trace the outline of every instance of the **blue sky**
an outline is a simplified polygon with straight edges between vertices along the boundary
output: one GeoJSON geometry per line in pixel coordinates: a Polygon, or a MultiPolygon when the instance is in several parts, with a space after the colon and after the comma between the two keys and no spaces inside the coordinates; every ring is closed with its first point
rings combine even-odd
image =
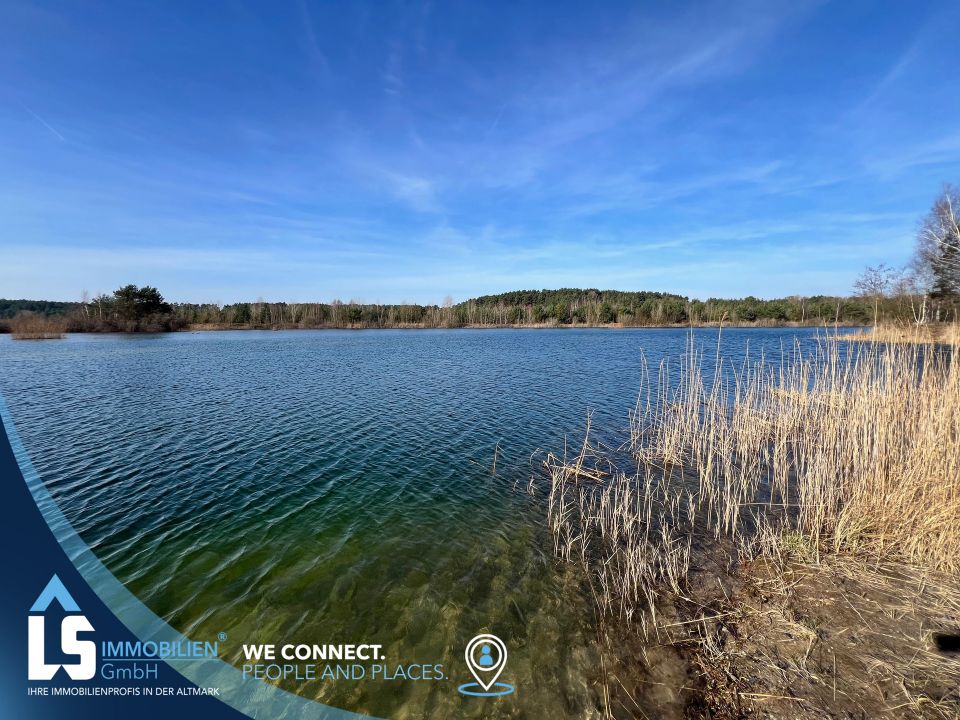
{"type": "Polygon", "coordinates": [[[571,286],[672,291],[696,297],[846,293],[864,264],[906,262],[918,221],[944,181],[960,182],[959,4],[955,2],[786,2],[648,3],[286,2],[34,3],[6,0],[0,6],[0,296],[72,300],[130,282],[156,285],[171,300],[226,303],[242,299],[438,302],[511,289],[571,286]]]}

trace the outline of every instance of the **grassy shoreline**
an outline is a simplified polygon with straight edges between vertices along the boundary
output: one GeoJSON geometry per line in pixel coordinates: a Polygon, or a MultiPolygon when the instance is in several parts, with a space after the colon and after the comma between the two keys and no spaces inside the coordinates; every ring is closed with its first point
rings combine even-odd
{"type": "MultiPolygon", "coordinates": [[[[262,325],[196,324],[185,327],[178,332],[210,332],[236,330],[368,330],[425,329],[455,330],[462,329],[553,329],[558,330],[581,329],[664,329],[715,328],[820,328],[831,331],[835,326],[795,322],[772,323],[768,322],[703,322],[691,325],[686,323],[656,324],[633,324],[613,323],[598,324],[582,323],[568,324],[550,323],[490,324],[471,323],[460,325],[441,326],[419,323],[409,323],[386,326],[342,325],[303,326],[299,325],[270,326],[262,325]]],[[[857,323],[844,323],[841,328],[858,327],[857,323]]]]}
{"type": "Polygon", "coordinates": [[[623,706],[643,704],[645,683],[675,686],[681,691],[641,710],[653,717],[786,717],[955,718],[960,716],[960,656],[941,650],[938,638],[960,641],[960,525],[960,368],[956,349],[931,357],[920,344],[897,346],[845,344],[830,340],[812,358],[793,353],[779,363],[738,366],[731,375],[704,377],[702,352],[691,349],[678,368],[664,364],[656,374],[644,369],[645,388],[631,417],[631,437],[620,450],[592,445],[589,425],[582,445],[574,455],[548,456],[546,510],[558,558],[580,566],[610,633],[638,638],[640,657],[653,648],[671,648],[683,671],[665,679],[652,661],[635,668],[635,687],[609,690],[623,706]]]}
{"type": "MultiPolygon", "coordinates": [[[[156,334],[160,332],[189,333],[241,331],[268,331],[339,330],[362,331],[395,330],[495,330],[499,329],[520,330],[566,330],[589,329],[624,330],[731,329],[796,329],[819,328],[831,335],[838,331],[861,326],[854,323],[846,323],[839,326],[792,322],[773,323],[769,322],[703,322],[691,325],[684,323],[660,324],[629,324],[617,323],[595,324],[583,323],[569,324],[547,323],[503,324],[482,324],[478,323],[448,326],[419,323],[407,323],[383,326],[359,325],[270,325],[202,323],[190,325],[170,331],[143,330],[133,331],[124,331],[113,329],[71,329],[63,324],[54,321],[45,323],[49,338],[60,338],[72,334],[156,334]]],[[[0,323],[0,334],[10,334],[19,339],[37,339],[0,323]]],[[[860,338],[859,334],[843,337],[860,338]]]]}
{"type": "Polygon", "coordinates": [[[960,346],[960,324],[954,323],[934,323],[920,326],[914,325],[904,325],[882,324],[842,337],[843,340],[900,345],[945,345],[960,346]]]}

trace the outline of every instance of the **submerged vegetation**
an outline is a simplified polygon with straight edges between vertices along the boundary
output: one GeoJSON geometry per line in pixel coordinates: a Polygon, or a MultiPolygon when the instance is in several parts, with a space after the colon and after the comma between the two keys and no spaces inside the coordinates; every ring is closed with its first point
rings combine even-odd
{"type": "Polygon", "coordinates": [[[810,357],[795,350],[776,363],[762,357],[734,368],[691,347],[678,368],[663,364],[655,381],[647,380],[630,422],[630,438],[618,451],[592,442],[589,428],[575,456],[547,456],[549,491],[547,510],[558,556],[582,566],[603,615],[637,629],[642,637],[686,649],[703,684],[688,705],[704,704],[713,717],[741,717],[750,701],[781,699],[790,716],[815,717],[844,712],[870,717],[908,706],[912,717],[955,717],[960,710],[960,659],[939,653],[932,632],[951,637],[960,631],[956,602],[960,556],[960,367],[956,349],[938,351],[926,346],[841,345],[829,339],[810,357]],[[809,617],[827,595],[836,618],[852,607],[854,629],[831,626],[830,612],[804,633],[807,652],[788,664],[775,643],[785,643],[798,616],[809,617]],[[879,593],[879,620],[886,618],[882,639],[865,620],[879,593]],[[852,633],[857,648],[849,658],[841,653],[843,632],[852,633]],[[813,665],[814,647],[830,647],[830,657],[814,656],[831,667],[813,665]],[[825,698],[817,696],[827,674],[834,690],[825,698]]]}

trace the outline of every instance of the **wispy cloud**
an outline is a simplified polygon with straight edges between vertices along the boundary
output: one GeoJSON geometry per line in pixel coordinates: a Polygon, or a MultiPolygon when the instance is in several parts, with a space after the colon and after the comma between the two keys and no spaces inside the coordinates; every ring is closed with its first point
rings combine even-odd
{"type": "Polygon", "coordinates": [[[895,149],[884,152],[879,148],[874,150],[875,154],[865,159],[864,164],[867,171],[885,179],[893,179],[913,167],[935,165],[954,165],[960,162],[960,132],[955,132],[934,139],[918,143],[900,146],[895,149]]]}
{"type": "Polygon", "coordinates": [[[167,6],[114,13],[106,26],[79,12],[54,28],[64,53],[43,53],[25,39],[37,36],[37,20],[25,16],[0,28],[0,41],[28,62],[0,66],[0,82],[30,105],[0,116],[0,285],[6,293],[73,297],[83,286],[102,290],[126,281],[150,281],[175,299],[367,297],[432,301],[524,286],[588,285],[660,288],[700,294],[844,291],[863,262],[897,262],[910,250],[914,221],[940,182],[960,173],[960,136],[952,126],[960,101],[943,89],[959,54],[938,25],[947,1],[924,16],[912,10],[889,9],[898,18],[853,17],[828,3],[764,0],[608,6],[602,15],[572,6],[544,11],[524,4],[511,7],[510,18],[482,4],[329,5],[298,1],[284,18],[237,11],[226,23],[197,13],[195,33],[177,34],[167,6]],[[91,32],[130,37],[131,64],[119,67],[92,45],[91,32]],[[174,62],[164,50],[173,42],[191,43],[188,63],[174,62]],[[69,92],[58,81],[77,69],[69,92]],[[893,58],[877,49],[897,47],[893,58]]]}
{"type": "Polygon", "coordinates": [[[398,95],[402,93],[404,89],[403,68],[403,59],[402,48],[399,43],[394,42],[391,46],[382,75],[383,87],[384,91],[391,95],[398,95]]]}
{"type": "Polygon", "coordinates": [[[26,105],[21,103],[22,107],[45,128],[61,142],[66,142],[66,138],[62,134],[39,115],[26,105]]]}
{"type": "Polygon", "coordinates": [[[501,103],[495,126],[511,128],[499,146],[486,144],[477,155],[494,157],[493,174],[499,173],[508,187],[518,178],[525,183],[532,181],[549,160],[570,146],[631,121],[641,114],[652,116],[656,124],[668,124],[674,117],[656,104],[671,92],[720,79],[745,70],[791,18],[795,18],[803,7],[768,4],[761,10],[754,7],[750,12],[718,7],[703,11],[704,20],[692,25],[687,18],[673,23],[652,24],[647,17],[638,17],[627,27],[597,43],[566,48],[561,60],[547,60],[538,74],[528,78],[510,103],[501,103]],[[510,173],[510,166],[527,168],[519,173],[510,173]]]}
{"type": "Polygon", "coordinates": [[[435,183],[427,178],[385,170],[381,170],[379,173],[384,182],[389,193],[394,197],[415,210],[426,213],[436,213],[441,211],[441,207],[437,197],[435,183]]]}
{"type": "Polygon", "coordinates": [[[322,49],[314,27],[314,20],[311,12],[307,4],[306,0],[298,0],[298,8],[306,42],[306,47],[309,60],[314,70],[318,72],[325,77],[329,76],[330,72],[330,68],[329,63],[322,49]]]}

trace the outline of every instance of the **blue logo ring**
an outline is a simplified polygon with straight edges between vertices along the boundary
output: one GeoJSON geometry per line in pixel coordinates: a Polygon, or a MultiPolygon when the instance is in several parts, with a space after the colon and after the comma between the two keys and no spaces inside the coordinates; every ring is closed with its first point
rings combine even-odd
{"type": "Polygon", "coordinates": [[[458,690],[461,694],[482,697],[491,697],[508,695],[515,691],[515,686],[505,683],[497,682],[492,685],[490,690],[484,690],[479,683],[472,682],[459,685],[458,690]],[[471,688],[477,688],[473,691],[471,688]]]}

